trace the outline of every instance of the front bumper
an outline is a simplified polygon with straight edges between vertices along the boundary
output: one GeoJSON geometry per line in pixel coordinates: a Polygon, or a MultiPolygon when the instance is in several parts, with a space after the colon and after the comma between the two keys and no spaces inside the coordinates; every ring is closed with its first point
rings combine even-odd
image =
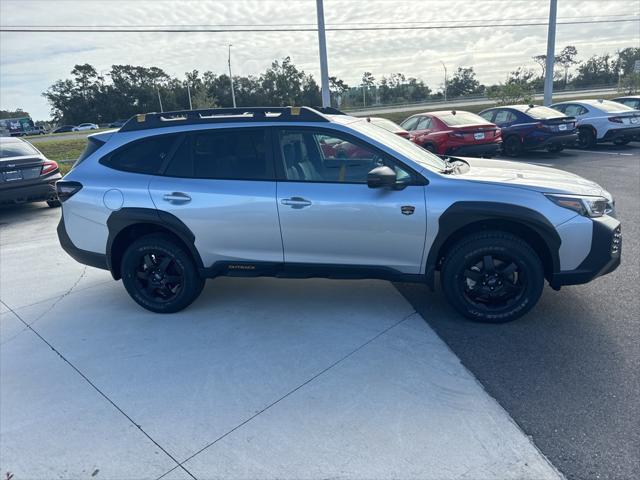
{"type": "Polygon", "coordinates": [[[53,200],[57,198],[55,183],[63,177],[59,173],[48,177],[40,179],[34,183],[32,182],[29,183],[23,182],[12,185],[3,184],[0,188],[0,204],[17,204],[21,203],[42,201],[49,200],[53,200]]]}
{"type": "Polygon", "coordinates": [[[612,141],[618,139],[626,139],[630,140],[634,138],[640,136],[640,127],[630,127],[624,128],[612,129],[608,130],[602,138],[598,139],[599,142],[605,142],[612,141]]]}
{"type": "Polygon", "coordinates": [[[593,218],[593,227],[591,249],[584,261],[575,270],[555,272],[552,276],[549,283],[554,288],[558,288],[563,285],[573,285],[586,283],[598,277],[612,272],[620,265],[622,245],[621,224],[617,219],[609,216],[593,218]]]}
{"type": "Polygon", "coordinates": [[[448,147],[445,154],[458,155],[471,155],[469,156],[478,155],[490,155],[492,156],[498,153],[501,147],[502,142],[492,142],[492,143],[464,145],[448,147]]]}

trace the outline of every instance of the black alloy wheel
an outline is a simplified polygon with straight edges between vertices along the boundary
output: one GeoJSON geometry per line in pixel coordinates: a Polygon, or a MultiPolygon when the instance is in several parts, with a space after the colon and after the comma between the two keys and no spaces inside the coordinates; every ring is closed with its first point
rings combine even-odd
{"type": "Polygon", "coordinates": [[[151,234],[142,237],[131,244],[124,253],[121,266],[123,284],[130,295],[138,304],[151,311],[161,313],[171,313],[179,311],[187,307],[198,297],[204,286],[205,281],[200,275],[192,258],[182,245],[169,235],[161,234],[151,234]]]}
{"type": "Polygon", "coordinates": [[[525,314],[536,304],[542,293],[544,282],[544,269],[539,256],[525,240],[510,233],[498,231],[482,231],[468,236],[450,248],[445,255],[440,277],[443,290],[448,301],[459,313],[473,320],[488,323],[504,323],[515,319],[525,314]]]}

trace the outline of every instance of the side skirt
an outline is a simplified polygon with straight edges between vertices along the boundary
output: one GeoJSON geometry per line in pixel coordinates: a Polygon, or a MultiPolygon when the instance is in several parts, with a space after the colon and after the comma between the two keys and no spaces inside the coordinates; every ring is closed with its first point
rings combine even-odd
{"type": "Polygon", "coordinates": [[[206,278],[214,278],[219,276],[250,277],[307,278],[354,279],[379,279],[393,281],[423,283],[427,281],[424,274],[406,274],[391,268],[359,265],[339,265],[292,263],[287,264],[274,262],[237,262],[223,261],[201,270],[201,275],[206,278]]]}

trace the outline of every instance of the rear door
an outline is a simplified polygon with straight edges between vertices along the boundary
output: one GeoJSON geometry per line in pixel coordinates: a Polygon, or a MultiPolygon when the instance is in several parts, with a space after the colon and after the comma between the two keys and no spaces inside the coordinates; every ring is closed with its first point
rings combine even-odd
{"type": "Polygon", "coordinates": [[[283,255],[276,201],[276,186],[271,146],[267,130],[263,128],[241,128],[221,128],[196,131],[185,135],[163,172],[162,176],[156,176],[150,181],[149,188],[154,203],[158,209],[175,215],[194,233],[196,246],[207,268],[218,262],[269,262],[282,263],[283,255]]]}
{"type": "Polygon", "coordinates": [[[417,274],[421,268],[426,226],[425,193],[418,176],[407,167],[374,148],[344,133],[322,128],[282,127],[276,134],[276,164],[281,178],[278,183],[277,196],[284,249],[285,265],[308,264],[391,268],[399,272],[417,274]],[[367,186],[367,174],[371,169],[385,164],[395,170],[400,184],[398,189],[372,189],[367,186]]]}

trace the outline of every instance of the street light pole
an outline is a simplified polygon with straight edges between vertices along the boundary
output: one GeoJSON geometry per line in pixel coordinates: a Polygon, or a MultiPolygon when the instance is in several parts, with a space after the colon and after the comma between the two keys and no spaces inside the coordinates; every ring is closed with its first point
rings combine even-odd
{"type": "Polygon", "coordinates": [[[190,85],[188,79],[187,80],[187,88],[188,92],[189,108],[191,110],[193,110],[192,103],[192,101],[190,89],[190,85]]]}
{"type": "Polygon", "coordinates": [[[319,41],[320,68],[321,72],[321,82],[322,104],[323,107],[330,107],[329,79],[328,70],[328,66],[325,31],[323,4],[323,0],[316,0],[317,12],[318,35],[319,41]]]}
{"type": "Polygon", "coordinates": [[[445,62],[440,61],[444,69],[444,100],[446,103],[447,99],[447,81],[448,83],[447,74],[447,69],[445,64],[443,63],[445,62]]]}
{"type": "Polygon", "coordinates": [[[555,45],[556,22],[557,6],[557,0],[550,0],[550,4],[548,30],[547,50],[546,61],[546,72],[544,86],[544,105],[547,106],[551,105],[552,101],[553,86],[555,45]]]}
{"type": "Polygon", "coordinates": [[[231,48],[232,44],[228,44],[228,62],[229,72],[231,91],[232,98],[233,108],[236,108],[236,104],[232,74],[231,67],[231,55],[230,57],[231,48]]]}
{"type": "Polygon", "coordinates": [[[160,109],[161,114],[163,111],[163,107],[162,103],[161,98],[159,87],[160,86],[156,86],[159,103],[160,109]]]}

